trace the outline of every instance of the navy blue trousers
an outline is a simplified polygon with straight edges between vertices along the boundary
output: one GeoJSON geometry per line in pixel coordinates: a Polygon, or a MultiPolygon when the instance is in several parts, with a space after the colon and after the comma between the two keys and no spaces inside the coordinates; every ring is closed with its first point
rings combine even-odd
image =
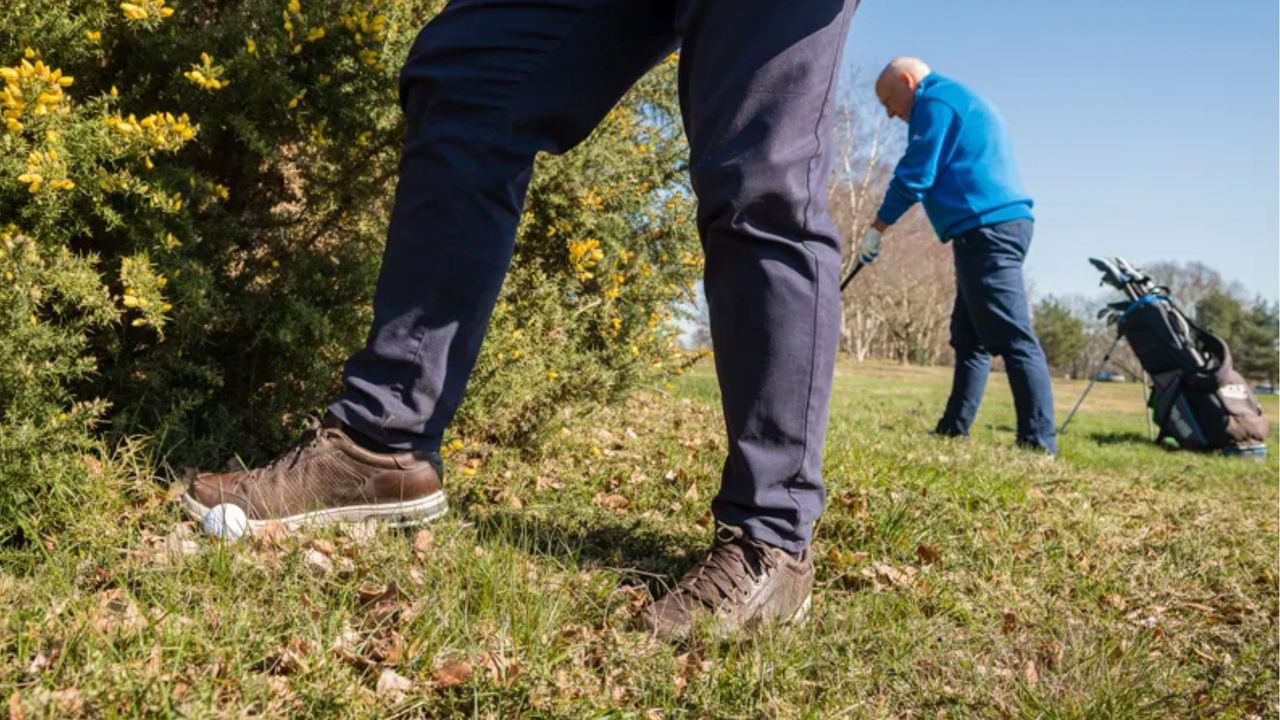
{"type": "Polygon", "coordinates": [[[749,536],[796,553],[806,545],[825,501],[821,463],[838,332],[840,240],[827,211],[825,181],[829,168],[832,103],[842,48],[855,0],[455,0],[420,32],[401,74],[401,99],[408,126],[383,264],[375,293],[373,327],[365,347],[349,358],[344,371],[345,390],[329,410],[356,431],[390,448],[436,449],[461,400],[513,252],[514,239],[536,152],[565,152],[586,137],[629,87],[656,63],[680,48],[679,89],[706,265],[704,280],[728,436],[728,453],[713,510],[718,520],[744,528],[749,536]]]}
{"type": "Polygon", "coordinates": [[[1044,353],[1035,335],[1022,272],[1023,263],[1032,238],[1033,221],[1017,220],[969,230],[952,239],[956,273],[957,295],[949,329],[956,358],[953,386],[944,414],[937,426],[936,433],[955,436],[967,435],[975,417],[987,383],[991,355],[1002,356],[1013,395],[1017,419],[1016,437],[1018,444],[1055,453],[1057,449],[1051,381],[1044,353]]]}

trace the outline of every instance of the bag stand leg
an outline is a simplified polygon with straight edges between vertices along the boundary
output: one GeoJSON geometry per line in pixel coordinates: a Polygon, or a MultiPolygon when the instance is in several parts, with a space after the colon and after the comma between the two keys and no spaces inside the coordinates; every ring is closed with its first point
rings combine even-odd
{"type": "Polygon", "coordinates": [[[1075,414],[1082,404],[1094,385],[1098,374],[1109,360],[1112,353],[1120,341],[1122,336],[1118,335],[1115,340],[1105,354],[1102,360],[1092,374],[1090,381],[1084,392],[1071,411],[1058,431],[1059,435],[1064,434],[1070,422],[1075,414]]]}
{"type": "Polygon", "coordinates": [[[1149,396],[1148,392],[1150,387],[1150,380],[1145,370],[1142,374],[1143,381],[1141,387],[1144,397],[1144,415],[1146,422],[1147,435],[1150,441],[1154,441],[1151,418],[1151,412],[1147,405],[1149,401],[1149,396]]]}

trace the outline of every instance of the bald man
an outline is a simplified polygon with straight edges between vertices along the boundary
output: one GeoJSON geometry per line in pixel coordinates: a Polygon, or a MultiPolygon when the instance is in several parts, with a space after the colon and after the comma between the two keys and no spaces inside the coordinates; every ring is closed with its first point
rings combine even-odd
{"type": "Polygon", "coordinates": [[[1057,451],[1050,378],[1044,353],[1034,333],[1022,271],[1033,230],[1032,199],[1022,190],[1004,121],[991,103],[957,81],[934,72],[919,58],[897,58],[879,76],[875,91],[889,116],[908,122],[909,140],[872,225],[860,243],[860,262],[873,263],[881,249],[881,234],[917,202],[921,202],[941,242],[953,244],[957,291],[950,328],[956,359],[952,392],[934,433],[945,436],[966,436],[974,420],[986,385],[992,354],[1003,357],[1017,412],[1017,445],[1051,453],[1057,451]]]}

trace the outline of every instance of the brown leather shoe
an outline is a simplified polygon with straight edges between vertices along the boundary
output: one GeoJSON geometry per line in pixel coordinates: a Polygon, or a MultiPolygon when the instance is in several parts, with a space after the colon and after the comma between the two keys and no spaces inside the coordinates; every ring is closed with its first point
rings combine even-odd
{"type": "Polygon", "coordinates": [[[642,610],[641,620],[646,628],[660,639],[670,640],[687,638],[698,615],[708,616],[713,634],[725,635],[744,629],[755,629],[768,625],[802,621],[810,606],[814,574],[811,552],[807,549],[799,560],[780,549],[748,538],[740,528],[718,524],[714,543],[709,553],[685,575],[669,593],[642,610]]]}
{"type": "Polygon", "coordinates": [[[181,499],[186,513],[199,522],[211,507],[225,502],[244,508],[251,533],[271,521],[293,528],[343,522],[382,521],[397,525],[415,525],[437,518],[448,509],[441,483],[442,472],[438,456],[425,452],[376,453],[359,446],[343,430],[340,421],[327,415],[323,424],[315,422],[294,447],[269,464],[259,468],[222,473],[204,473],[197,476],[181,499]]]}

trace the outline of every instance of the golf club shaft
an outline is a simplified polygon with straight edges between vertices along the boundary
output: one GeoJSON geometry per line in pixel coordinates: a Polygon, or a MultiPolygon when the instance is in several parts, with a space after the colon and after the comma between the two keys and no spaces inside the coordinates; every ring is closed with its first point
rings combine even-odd
{"type": "Polygon", "coordinates": [[[840,286],[840,291],[843,292],[848,285],[864,266],[864,264],[859,261],[855,265],[847,277],[842,282],[840,286]]]}

